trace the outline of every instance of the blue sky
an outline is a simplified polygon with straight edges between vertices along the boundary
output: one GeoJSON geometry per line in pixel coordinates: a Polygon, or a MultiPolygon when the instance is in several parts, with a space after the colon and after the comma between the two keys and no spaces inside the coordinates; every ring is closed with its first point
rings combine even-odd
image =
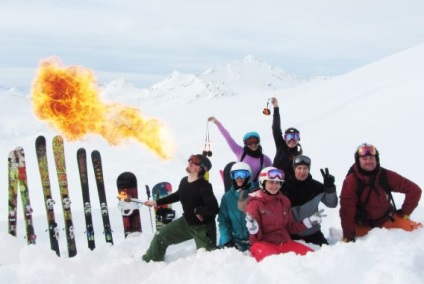
{"type": "Polygon", "coordinates": [[[61,58],[65,65],[79,65],[93,69],[100,83],[123,76],[140,87],[147,87],[163,79],[175,70],[184,73],[198,74],[210,67],[224,65],[251,55],[273,66],[282,68],[292,74],[304,76],[319,75],[330,76],[342,74],[390,55],[424,43],[424,2],[420,0],[366,0],[348,1],[326,0],[270,0],[256,1],[248,0],[216,1],[174,0],[137,1],[95,0],[58,2],[51,0],[34,1],[26,0],[18,1],[2,0],[0,4],[0,87],[29,87],[35,75],[40,59],[55,55],[61,58]]]}

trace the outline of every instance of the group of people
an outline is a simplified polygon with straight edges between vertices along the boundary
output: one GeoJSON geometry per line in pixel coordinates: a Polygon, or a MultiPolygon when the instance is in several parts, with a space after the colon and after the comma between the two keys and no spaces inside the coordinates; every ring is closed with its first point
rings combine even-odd
{"type": "MultiPolygon", "coordinates": [[[[184,212],[182,216],[157,231],[147,251],[141,258],[145,261],[163,261],[167,247],[193,238],[197,249],[213,250],[217,248],[231,247],[243,251],[249,251],[258,262],[270,255],[291,252],[302,255],[314,250],[307,243],[320,246],[329,244],[320,227],[324,210],[318,208],[321,203],[330,208],[337,208],[338,202],[334,177],[327,168],[321,170],[323,182],[313,179],[310,173],[311,159],[304,154],[300,143],[300,132],[295,128],[291,127],[282,132],[278,102],[276,98],[272,98],[273,112],[272,132],[276,148],[276,154],[273,161],[263,153],[260,143],[260,135],[256,132],[247,132],[243,138],[243,145],[239,145],[219,121],[214,117],[209,117],[209,121],[215,123],[238,160],[231,168],[232,187],[223,195],[219,206],[210,183],[204,176],[213,166],[206,156],[199,154],[190,156],[186,170],[188,175],[181,180],[177,191],[166,197],[155,201],[145,201],[146,206],[156,206],[180,201],[184,212]],[[217,243],[216,216],[218,215],[219,240],[217,243]]],[[[358,237],[363,236],[375,227],[400,228],[410,232],[422,226],[408,218],[417,206],[421,196],[421,189],[418,185],[393,171],[380,167],[378,150],[371,144],[361,144],[354,153],[355,162],[349,170],[343,184],[340,196],[340,216],[344,242],[353,242],[358,237]],[[403,204],[397,209],[391,192],[403,193],[405,197],[403,204]]]]}

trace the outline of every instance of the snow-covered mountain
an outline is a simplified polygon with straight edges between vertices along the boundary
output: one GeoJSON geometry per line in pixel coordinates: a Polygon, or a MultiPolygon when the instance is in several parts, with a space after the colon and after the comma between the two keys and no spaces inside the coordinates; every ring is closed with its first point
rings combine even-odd
{"type": "MultiPolygon", "coordinates": [[[[28,94],[13,94],[7,91],[0,91],[0,112],[2,116],[0,127],[0,153],[4,162],[0,164],[0,206],[0,280],[3,283],[116,283],[120,282],[167,283],[197,283],[201,282],[238,283],[279,282],[302,283],[422,283],[424,259],[424,230],[408,233],[396,230],[374,230],[366,237],[354,243],[337,243],[302,257],[289,254],[269,257],[260,263],[232,249],[196,253],[191,241],[169,248],[165,263],[142,263],[140,258],[147,248],[152,237],[148,208],[140,208],[144,232],[138,237],[124,239],[121,218],[116,199],[116,178],[122,171],[132,171],[138,177],[140,198],[145,199],[144,186],[167,180],[176,188],[184,175],[188,155],[203,151],[207,118],[213,115],[219,119],[237,141],[241,143],[244,132],[259,131],[264,152],[272,158],[275,153],[271,130],[272,117],[261,114],[269,97],[276,97],[279,101],[283,128],[294,126],[301,130],[303,150],[312,160],[311,173],[315,179],[322,180],[319,169],[327,166],[336,179],[336,185],[339,193],[345,175],[353,160],[353,153],[357,145],[364,142],[374,143],[379,148],[381,164],[414,181],[423,188],[424,184],[420,161],[424,160],[424,135],[421,129],[424,81],[424,44],[362,67],[346,74],[321,80],[307,80],[292,78],[256,62],[250,57],[240,62],[206,71],[200,75],[174,75],[146,90],[140,90],[124,79],[116,80],[105,85],[101,97],[107,101],[123,103],[141,109],[143,116],[159,118],[172,132],[176,145],[170,160],[160,159],[141,144],[131,140],[116,146],[108,145],[100,135],[92,134],[79,141],[66,141],[65,147],[70,193],[77,241],[78,255],[71,259],[66,259],[66,246],[63,236],[59,242],[63,257],[59,259],[49,248],[44,207],[34,147],[35,138],[40,134],[45,135],[49,143],[58,132],[33,115],[28,94]],[[28,181],[34,213],[34,225],[38,237],[36,246],[25,246],[22,221],[18,219],[18,238],[13,238],[6,233],[7,203],[7,153],[19,144],[26,150],[28,181]],[[87,248],[80,181],[77,173],[76,152],[79,147],[85,147],[88,153],[95,149],[101,152],[104,165],[104,174],[115,245],[106,245],[102,231],[96,187],[92,169],[88,171],[97,249],[91,251],[87,248]],[[207,93],[206,82],[215,82],[228,87],[214,93],[207,93]]],[[[219,201],[224,191],[219,171],[235,157],[214,124],[208,126],[213,154],[210,180],[219,201]]],[[[327,216],[322,223],[323,234],[330,238],[329,228],[341,229],[338,209],[326,209],[327,216]]],[[[62,229],[63,223],[53,160],[49,159],[52,193],[56,199],[57,221],[62,229]]],[[[422,199],[411,218],[424,223],[424,207],[422,199]]],[[[402,205],[403,195],[394,195],[396,203],[402,205]]],[[[179,217],[182,213],[180,203],[173,205],[179,217]]]]}
{"type": "Polygon", "coordinates": [[[250,55],[241,60],[236,60],[224,66],[212,67],[198,75],[190,74],[185,74],[175,71],[166,78],[147,89],[138,89],[133,85],[122,78],[108,83],[104,87],[104,96],[108,98],[116,97],[121,90],[125,87],[126,95],[120,94],[120,100],[136,104],[150,105],[154,103],[169,103],[173,104],[193,102],[200,99],[202,100],[207,99],[222,98],[241,95],[247,92],[259,92],[279,90],[296,86],[307,82],[326,79],[324,77],[308,78],[303,78],[289,74],[280,68],[274,67],[261,61],[250,55]]]}

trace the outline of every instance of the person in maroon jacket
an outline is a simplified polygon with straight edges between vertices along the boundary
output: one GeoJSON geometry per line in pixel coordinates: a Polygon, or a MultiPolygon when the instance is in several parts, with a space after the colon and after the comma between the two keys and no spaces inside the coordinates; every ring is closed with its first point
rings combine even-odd
{"type": "Polygon", "coordinates": [[[373,227],[395,228],[399,228],[410,231],[422,226],[420,224],[410,220],[409,217],[417,206],[420,199],[422,190],[418,185],[395,172],[384,168],[380,166],[379,153],[377,149],[373,145],[364,143],[358,147],[354,154],[355,159],[355,163],[351,168],[343,183],[340,199],[340,212],[341,224],[343,231],[343,238],[345,242],[354,241],[356,237],[365,236],[373,227]],[[405,197],[404,201],[401,207],[397,209],[394,202],[391,192],[403,193],[405,197]]]}
{"type": "Polygon", "coordinates": [[[258,262],[270,255],[291,252],[302,255],[313,250],[307,246],[295,241],[291,240],[290,234],[295,234],[313,226],[313,225],[321,222],[323,209],[299,222],[296,222],[292,217],[290,200],[279,191],[284,180],[284,172],[274,167],[266,167],[260,172],[259,181],[262,190],[256,191],[248,195],[248,202],[246,210],[246,216],[247,226],[249,233],[249,239],[251,246],[250,250],[252,255],[258,262]]]}

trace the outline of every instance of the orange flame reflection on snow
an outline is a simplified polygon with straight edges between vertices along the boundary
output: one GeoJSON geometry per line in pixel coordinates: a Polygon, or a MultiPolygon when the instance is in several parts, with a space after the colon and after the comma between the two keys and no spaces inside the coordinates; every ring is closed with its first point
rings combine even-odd
{"type": "Polygon", "coordinates": [[[32,86],[32,99],[33,109],[37,117],[48,122],[63,133],[68,140],[78,140],[88,134],[101,134],[111,145],[117,145],[123,140],[131,138],[146,145],[153,152],[165,159],[169,158],[172,146],[172,140],[166,128],[157,119],[145,119],[137,108],[121,105],[116,103],[106,104],[101,101],[98,95],[100,91],[96,85],[96,80],[92,71],[78,66],[65,67],[58,58],[53,57],[40,62],[39,70],[32,86]]]}

